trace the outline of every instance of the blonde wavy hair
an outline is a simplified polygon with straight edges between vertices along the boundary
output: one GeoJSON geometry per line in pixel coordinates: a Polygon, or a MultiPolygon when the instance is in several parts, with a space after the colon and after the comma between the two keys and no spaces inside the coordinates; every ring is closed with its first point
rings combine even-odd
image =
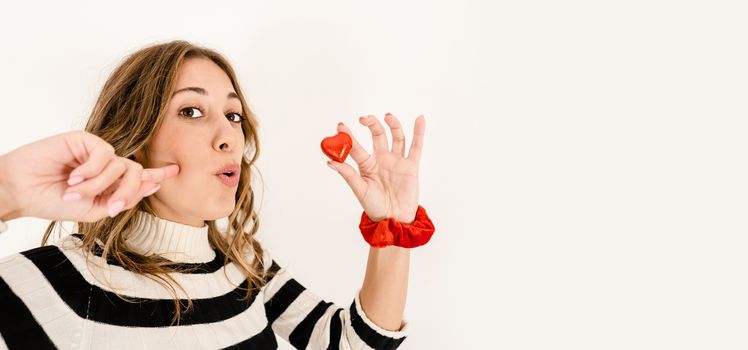
{"type": "MultiPolygon", "coordinates": [[[[182,63],[189,58],[207,58],[219,66],[228,76],[241,102],[244,118],[241,123],[245,139],[245,150],[241,163],[241,170],[238,190],[235,196],[236,204],[228,219],[227,231],[221,233],[214,220],[207,221],[209,242],[225,256],[224,265],[233,261],[247,278],[248,286],[244,300],[249,300],[254,291],[266,284],[272,273],[264,273],[263,250],[259,242],[254,238],[259,226],[259,219],[255,209],[255,194],[251,186],[251,170],[259,154],[258,121],[246,102],[233,69],[228,60],[216,51],[180,40],[146,46],[126,57],[110,76],[104,85],[85,127],[85,131],[98,136],[113,146],[116,155],[134,159],[134,153],[141,149],[147,155],[149,142],[164,120],[170,95],[174,92],[177,73],[182,63]],[[253,250],[255,258],[250,264],[245,256],[249,249],[253,250]],[[251,229],[245,230],[251,222],[251,229]]],[[[130,209],[125,210],[113,218],[107,217],[95,222],[77,222],[78,232],[84,235],[81,246],[88,262],[90,254],[99,251],[103,259],[113,259],[127,270],[144,275],[164,286],[174,298],[175,312],[172,322],[178,324],[182,313],[181,304],[175,286],[186,292],[168,273],[193,271],[158,256],[144,256],[132,250],[125,242],[132,230],[137,211],[141,210],[155,215],[148,196],[130,209]],[[97,240],[103,242],[103,247],[98,247],[97,240]]],[[[58,221],[52,221],[47,228],[41,244],[45,245],[58,221]]],[[[194,305],[188,296],[185,313],[194,305]]],[[[134,302],[121,295],[116,293],[123,300],[134,302]]]]}

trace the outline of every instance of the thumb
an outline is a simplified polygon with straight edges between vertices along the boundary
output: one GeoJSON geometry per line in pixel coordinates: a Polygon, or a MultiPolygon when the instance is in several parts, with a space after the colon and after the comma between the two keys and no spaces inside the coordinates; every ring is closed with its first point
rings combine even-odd
{"type": "Polygon", "coordinates": [[[329,167],[338,172],[342,176],[354,193],[359,199],[363,197],[366,192],[367,183],[362,179],[353,167],[346,163],[342,163],[334,161],[328,161],[327,163],[329,167]]]}

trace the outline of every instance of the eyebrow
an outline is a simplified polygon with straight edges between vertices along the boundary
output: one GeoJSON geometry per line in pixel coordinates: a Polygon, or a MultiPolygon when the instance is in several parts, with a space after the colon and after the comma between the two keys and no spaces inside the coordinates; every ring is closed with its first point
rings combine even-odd
{"type": "MultiPolygon", "coordinates": [[[[176,91],[172,94],[172,98],[173,97],[180,92],[191,91],[198,93],[202,95],[207,95],[207,94],[206,90],[200,87],[186,87],[176,91]]],[[[229,94],[228,92],[227,98],[239,99],[238,95],[234,92],[230,92],[229,94]]]]}

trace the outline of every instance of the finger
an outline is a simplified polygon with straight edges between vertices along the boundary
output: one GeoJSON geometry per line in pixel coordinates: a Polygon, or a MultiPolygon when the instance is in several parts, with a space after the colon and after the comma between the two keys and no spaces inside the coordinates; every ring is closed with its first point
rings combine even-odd
{"type": "Polygon", "coordinates": [[[141,199],[144,197],[150,196],[156,192],[161,188],[161,184],[156,184],[149,182],[142,182],[141,185],[138,195],[141,199]]]}
{"type": "Polygon", "coordinates": [[[80,160],[82,164],[77,167],[69,174],[68,185],[75,185],[95,176],[101,173],[111,160],[116,157],[113,147],[109,144],[93,135],[89,135],[93,137],[84,136],[70,140],[67,144],[72,148],[83,148],[83,151],[78,152],[83,159],[80,160]],[[83,144],[79,144],[82,139],[83,144]]]}
{"type": "Polygon", "coordinates": [[[409,150],[407,159],[412,159],[418,162],[420,161],[422,149],[424,141],[425,127],[425,116],[421,115],[415,119],[415,123],[413,139],[409,150]]]}
{"type": "Polygon", "coordinates": [[[174,176],[178,174],[180,170],[179,166],[176,164],[172,164],[167,166],[156,168],[150,168],[144,169],[142,176],[142,181],[147,181],[155,183],[159,183],[174,176]]]}
{"type": "Polygon", "coordinates": [[[369,115],[364,117],[360,117],[359,120],[361,123],[369,128],[372,134],[374,153],[381,150],[389,150],[387,136],[384,128],[375,116],[369,115]]]}
{"type": "Polygon", "coordinates": [[[96,197],[97,196],[112,186],[122,175],[126,171],[126,166],[123,161],[122,162],[118,156],[109,162],[100,174],[88,179],[82,183],[68,188],[65,192],[65,194],[75,192],[79,194],[84,198],[96,197]]]}
{"type": "MultiPolygon", "coordinates": [[[[113,195],[101,194],[93,200],[92,216],[99,218],[107,216],[113,217],[119,214],[115,212],[113,216],[111,212],[112,208],[107,205],[113,195]]],[[[128,208],[131,208],[143,198],[151,195],[158,191],[161,187],[159,184],[155,184],[151,182],[141,182],[136,201],[128,208]]],[[[116,183],[111,187],[117,187],[116,183]]]]}
{"type": "Polygon", "coordinates": [[[346,163],[342,163],[333,161],[328,161],[328,164],[342,176],[349,186],[353,191],[356,197],[360,200],[363,198],[366,193],[366,189],[368,185],[360,176],[353,167],[346,163]]]}
{"type": "Polygon", "coordinates": [[[342,123],[338,123],[338,130],[347,133],[351,137],[352,141],[352,147],[349,154],[360,168],[364,162],[370,158],[370,154],[359,144],[353,135],[350,129],[342,123]]]}
{"type": "Polygon", "coordinates": [[[115,192],[111,195],[106,204],[108,208],[108,213],[110,217],[113,217],[125,208],[131,208],[142,198],[138,195],[141,187],[141,180],[143,169],[142,165],[128,159],[120,158],[126,165],[126,170],[115,192]]]}
{"type": "Polygon", "coordinates": [[[389,125],[392,136],[392,152],[400,155],[404,156],[405,141],[405,137],[400,123],[398,119],[388,112],[385,116],[385,122],[389,125]]]}

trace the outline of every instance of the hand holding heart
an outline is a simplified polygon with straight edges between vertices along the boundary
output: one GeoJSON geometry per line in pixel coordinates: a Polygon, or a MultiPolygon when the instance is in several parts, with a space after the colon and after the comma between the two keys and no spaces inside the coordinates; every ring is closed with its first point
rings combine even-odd
{"type": "Polygon", "coordinates": [[[369,218],[373,221],[379,221],[389,217],[408,225],[413,222],[418,208],[419,186],[418,180],[420,159],[425,131],[425,119],[422,115],[416,118],[412,143],[406,158],[404,152],[406,140],[399,120],[388,113],[384,118],[391,131],[393,141],[390,149],[384,127],[374,115],[359,118],[360,123],[370,129],[373,141],[373,153],[369,154],[356,140],[348,127],[342,123],[338,123],[338,134],[324,139],[321,144],[323,152],[331,159],[328,164],[341,174],[352,190],[369,218]],[[349,153],[358,166],[358,172],[350,165],[344,162],[349,153]]]}

